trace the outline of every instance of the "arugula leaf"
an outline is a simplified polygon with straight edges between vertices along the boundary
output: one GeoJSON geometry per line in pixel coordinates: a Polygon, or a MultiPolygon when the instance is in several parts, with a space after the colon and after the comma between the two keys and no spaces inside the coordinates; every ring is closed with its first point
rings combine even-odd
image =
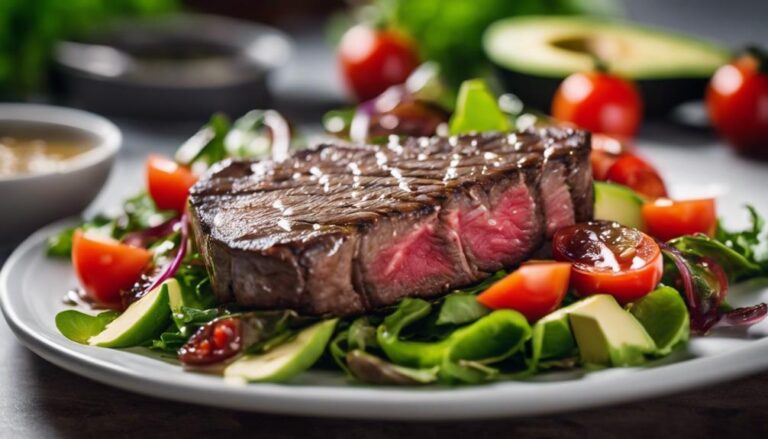
{"type": "Polygon", "coordinates": [[[506,132],[511,130],[511,125],[508,116],[500,110],[496,98],[489,88],[486,82],[481,79],[465,80],[460,88],[455,111],[450,121],[450,134],[454,135],[475,132],[495,131],[506,132]]]}
{"type": "Polygon", "coordinates": [[[708,258],[712,259],[720,265],[725,271],[731,281],[743,280],[761,275],[761,270],[760,266],[743,255],[719,241],[702,234],[697,235],[685,236],[671,240],[668,244],[676,248],[685,254],[708,258]]]}
{"type": "Polygon", "coordinates": [[[440,309],[436,322],[437,325],[453,324],[458,325],[469,323],[474,321],[490,313],[490,310],[478,302],[475,294],[463,292],[447,295],[440,309]]]}
{"type": "Polygon", "coordinates": [[[724,228],[720,222],[718,222],[715,236],[716,240],[754,264],[759,265],[764,274],[768,273],[768,256],[765,252],[766,241],[768,241],[768,234],[765,229],[765,222],[762,216],[758,213],[754,207],[746,205],[750,218],[750,227],[744,230],[738,231],[730,231],[724,228]]]}
{"type": "Polygon", "coordinates": [[[105,311],[94,316],[74,310],[65,310],[57,314],[55,318],[55,324],[60,333],[71,340],[83,344],[87,344],[88,339],[102,332],[109,323],[119,316],[119,313],[112,311],[105,311]]]}

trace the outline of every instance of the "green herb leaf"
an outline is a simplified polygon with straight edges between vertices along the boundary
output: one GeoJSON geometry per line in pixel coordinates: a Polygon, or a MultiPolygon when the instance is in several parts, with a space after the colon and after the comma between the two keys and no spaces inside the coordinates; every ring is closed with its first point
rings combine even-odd
{"type": "MultiPolygon", "coordinates": [[[[763,275],[768,274],[768,254],[766,254],[766,246],[768,243],[768,234],[765,229],[765,222],[762,216],[751,206],[746,206],[750,219],[750,227],[744,230],[736,231],[730,231],[724,228],[720,222],[718,222],[715,239],[753,264],[759,265],[763,275]]],[[[740,280],[747,279],[745,277],[740,280]]]]}
{"type": "Polygon", "coordinates": [[[454,135],[472,132],[482,132],[491,131],[506,132],[511,130],[511,125],[508,116],[500,110],[496,98],[484,80],[478,79],[463,81],[460,89],[455,112],[450,122],[450,133],[454,135]]]}
{"type": "Polygon", "coordinates": [[[228,133],[231,127],[230,121],[224,114],[216,113],[211,118],[208,123],[179,147],[174,157],[177,162],[184,165],[191,166],[197,163],[201,163],[205,168],[227,157],[227,151],[225,147],[224,140],[228,133]]]}
{"type": "Polygon", "coordinates": [[[89,338],[102,332],[109,323],[119,316],[119,313],[112,311],[106,311],[94,316],[74,310],[67,310],[58,313],[55,318],[55,323],[58,330],[66,337],[71,340],[79,343],[86,344],[89,338]]]}
{"type": "Polygon", "coordinates": [[[685,236],[671,240],[668,244],[676,248],[685,254],[709,258],[718,263],[726,272],[730,280],[734,281],[746,279],[761,275],[761,270],[759,265],[749,260],[744,256],[721,242],[700,234],[701,235],[685,236]]]}
{"type": "Polygon", "coordinates": [[[436,322],[437,325],[453,324],[458,325],[469,323],[475,321],[488,314],[490,310],[478,302],[476,296],[470,293],[455,293],[447,296],[443,304],[440,309],[436,322]]]}

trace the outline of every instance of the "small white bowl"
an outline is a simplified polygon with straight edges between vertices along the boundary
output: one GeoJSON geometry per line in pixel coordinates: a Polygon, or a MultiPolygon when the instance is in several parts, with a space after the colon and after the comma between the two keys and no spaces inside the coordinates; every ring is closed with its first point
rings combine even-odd
{"type": "Polygon", "coordinates": [[[100,192],[108,177],[122,141],[122,134],[114,124],[102,117],[83,111],[68,108],[33,104],[0,104],[0,123],[31,123],[78,130],[92,138],[91,149],[71,159],[65,167],[55,171],[14,176],[0,176],[0,243],[18,241],[36,229],[54,220],[82,212],[100,192]]]}

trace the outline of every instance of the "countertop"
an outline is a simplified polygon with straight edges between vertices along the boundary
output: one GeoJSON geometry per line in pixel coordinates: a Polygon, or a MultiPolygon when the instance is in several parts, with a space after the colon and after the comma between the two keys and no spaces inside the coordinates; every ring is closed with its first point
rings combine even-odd
{"type": "MultiPolygon", "coordinates": [[[[340,437],[380,438],[389,437],[449,438],[472,437],[553,437],[557,438],[614,437],[768,437],[768,372],[738,380],[666,397],[606,408],[529,418],[465,422],[415,423],[338,420],[278,416],[218,409],[160,400],[115,389],[59,369],[24,348],[12,334],[4,320],[0,319],[0,407],[0,437],[26,438],[71,437],[135,437],[240,436],[325,438],[340,437]]],[[[303,64],[291,66],[276,79],[275,87],[283,92],[277,106],[299,121],[318,120],[320,111],[341,98],[341,88],[326,60],[327,50],[314,38],[314,42],[300,41],[299,58],[303,64]],[[326,93],[314,101],[302,99],[305,91],[321,89],[326,93]],[[307,63],[325,63],[323,69],[306,70],[307,63]],[[311,82],[307,82],[305,71],[313,71],[311,82]]],[[[89,211],[114,208],[119,200],[133,192],[142,179],[142,160],[149,151],[171,151],[198,127],[197,123],[152,125],[144,122],[117,120],[125,135],[125,144],[108,185],[89,211]]],[[[755,25],[738,28],[739,21],[730,13],[715,16],[701,12],[701,2],[652,2],[627,3],[630,17],[644,21],[672,26],[707,36],[716,36],[723,31],[727,42],[733,43],[748,40],[768,40],[765,27],[757,27],[760,14],[766,19],[766,6],[751,10],[758,2],[734,1],[746,7],[739,15],[750,18],[755,25]],[[733,31],[715,30],[712,26],[724,24],[733,31]],[[664,15],[653,6],[667,8],[664,15]],[[694,16],[686,16],[692,9],[694,16]]],[[[671,129],[672,134],[685,143],[695,143],[709,134],[671,129]]],[[[648,129],[642,134],[652,138],[670,134],[670,128],[648,129]]],[[[15,243],[0,243],[0,264],[7,258],[15,243]]]]}

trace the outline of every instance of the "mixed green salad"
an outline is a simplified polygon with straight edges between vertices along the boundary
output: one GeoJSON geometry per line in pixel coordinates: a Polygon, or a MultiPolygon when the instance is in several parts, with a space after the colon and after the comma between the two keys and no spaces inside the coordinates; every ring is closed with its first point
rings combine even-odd
{"type": "MultiPolygon", "coordinates": [[[[726,230],[717,222],[714,200],[674,200],[642,194],[645,185],[633,188],[613,181],[595,181],[595,220],[558,230],[552,242],[551,259],[531,261],[509,271],[498,271],[479,284],[452,292],[434,301],[408,297],[395,306],[357,317],[325,319],[300,315],[291,310],[255,311],[216,302],[203,261],[190,237],[185,210],[187,192],[200,173],[223,158],[282,156],[291,148],[289,125],[275,111],[254,111],[233,122],[218,114],[179,149],[174,159],[152,156],[147,161],[147,191],[127,200],[117,217],[97,216],[50,239],[48,251],[52,257],[70,258],[81,284],[81,294],[67,296],[70,303],[104,309],[97,314],[70,309],[56,315],[56,325],[63,335],[75,342],[108,348],[137,347],[176,359],[188,370],[220,374],[229,380],[285,382],[311,368],[336,369],[361,382],[375,384],[475,383],[522,378],[544,371],[578,368],[638,366],[684,347],[692,334],[702,336],[720,326],[745,326],[761,321],[768,312],[766,304],[734,309],[726,301],[730,284],[768,275],[768,256],[763,247],[767,238],[762,217],[750,207],[751,227],[741,231],[726,230]]],[[[509,131],[535,123],[553,123],[537,115],[525,113],[509,96],[496,97],[483,80],[464,81],[453,109],[448,109],[432,67],[416,72],[422,76],[352,110],[332,112],[323,121],[333,136],[372,143],[392,135],[457,134],[480,131],[509,131]],[[391,126],[384,117],[394,115],[400,123],[391,126]]],[[[595,147],[595,159],[604,160],[608,150],[617,164],[630,153],[595,147]]],[[[638,178],[626,180],[647,182],[648,168],[623,170],[638,178]]],[[[596,142],[611,143],[613,139],[597,136],[596,142]]]]}

